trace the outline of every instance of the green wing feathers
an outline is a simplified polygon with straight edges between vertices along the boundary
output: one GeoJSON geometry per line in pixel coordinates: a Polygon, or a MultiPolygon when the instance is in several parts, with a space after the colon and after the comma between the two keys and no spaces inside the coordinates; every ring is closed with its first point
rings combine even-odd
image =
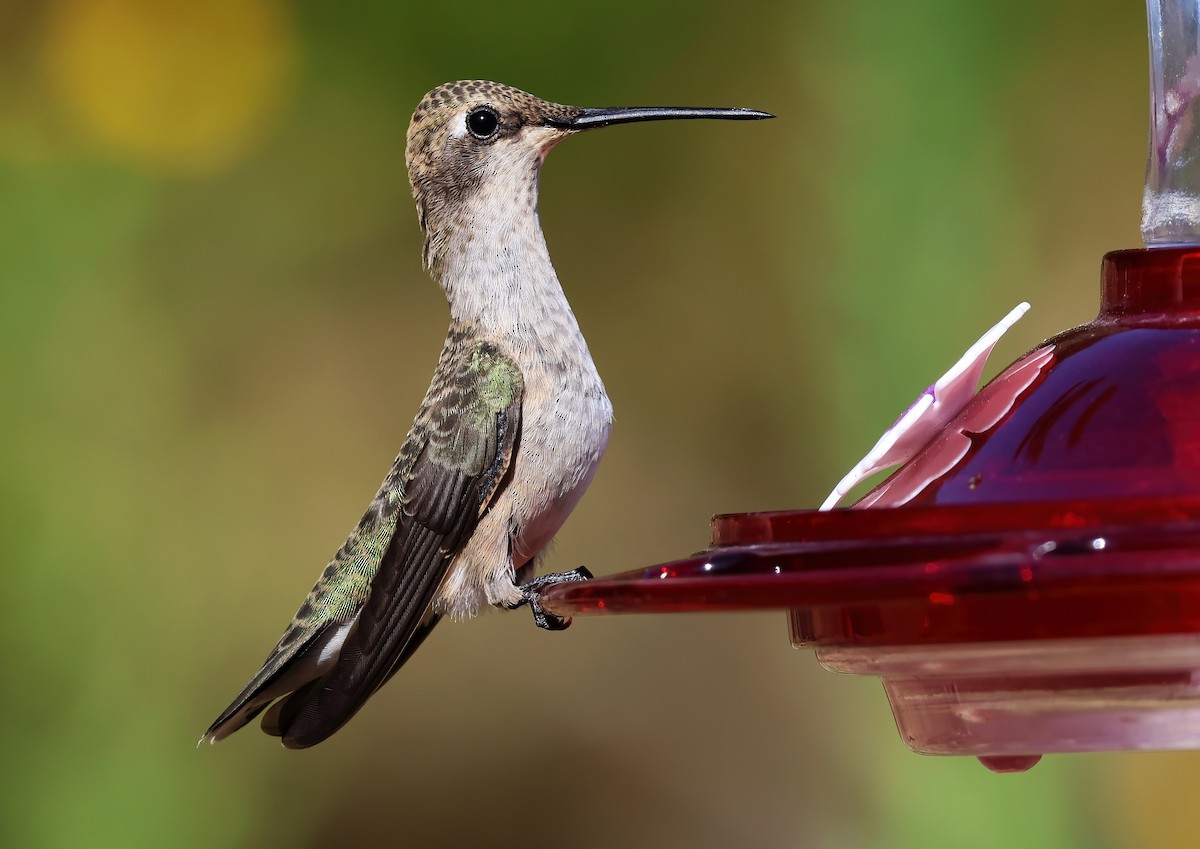
{"type": "Polygon", "coordinates": [[[491,343],[463,344],[452,330],[425,402],[386,480],[354,532],[330,562],[259,673],[202,738],[216,741],[242,726],[275,699],[286,695],[263,726],[293,747],[309,746],[326,738],[352,716],[407,655],[404,647],[420,628],[422,639],[432,627],[429,607],[446,570],[502,486],[518,437],[523,380],[517,366],[491,343]]]}

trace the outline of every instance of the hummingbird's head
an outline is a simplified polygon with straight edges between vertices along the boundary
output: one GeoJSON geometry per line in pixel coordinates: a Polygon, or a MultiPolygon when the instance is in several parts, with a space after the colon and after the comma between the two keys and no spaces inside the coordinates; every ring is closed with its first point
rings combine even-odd
{"type": "Polygon", "coordinates": [[[661,107],[611,108],[583,108],[550,102],[504,84],[479,80],[447,83],[428,92],[414,111],[407,135],[406,162],[422,228],[426,231],[426,264],[431,266],[438,243],[447,239],[453,231],[476,224],[480,210],[495,214],[536,208],[537,175],[545,155],[564,137],[587,129],[638,121],[690,118],[757,119],[774,117],[757,110],[661,107]]]}
{"type": "Polygon", "coordinates": [[[447,212],[463,207],[478,191],[492,189],[506,194],[496,200],[508,204],[528,202],[536,186],[537,171],[544,156],[560,140],[574,131],[570,124],[585,110],[545,101],[519,89],[488,81],[459,81],[442,85],[426,94],[414,112],[408,131],[406,154],[409,177],[423,227],[428,228],[430,218],[441,220],[447,212]]]}

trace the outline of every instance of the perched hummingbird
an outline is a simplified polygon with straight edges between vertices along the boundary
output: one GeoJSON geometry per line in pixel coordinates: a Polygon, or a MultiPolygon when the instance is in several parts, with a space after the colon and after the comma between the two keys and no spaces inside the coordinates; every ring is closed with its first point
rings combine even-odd
{"type": "Polygon", "coordinates": [[[407,135],[406,162],[424,239],[423,262],[447,296],[452,320],[432,382],[389,474],[354,531],[328,564],[263,667],[200,739],[215,742],[242,727],[271,704],[261,726],[291,749],[312,746],[333,734],[402,666],[444,615],[467,618],[487,604],[509,609],[528,604],[538,626],[556,631],[570,624],[541,608],[537,592],[547,584],[590,578],[585,569],[533,578],[540,555],[589,485],[608,441],[613,408],[553,268],[537,215],[539,170],[547,153],[563,138],[587,129],[637,121],[692,118],[761,119],[771,115],[747,109],[669,108],[581,108],[548,102],[514,88],[489,81],[459,81],[432,89],[415,109],[407,135]]]}

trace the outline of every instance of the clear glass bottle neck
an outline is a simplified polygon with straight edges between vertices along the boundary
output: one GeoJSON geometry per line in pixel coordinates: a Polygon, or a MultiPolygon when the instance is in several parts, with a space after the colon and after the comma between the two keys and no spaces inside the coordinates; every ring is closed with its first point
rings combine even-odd
{"type": "Polygon", "coordinates": [[[1147,247],[1200,245],[1200,131],[1196,119],[1197,100],[1200,96],[1200,0],[1147,0],[1150,59],[1150,145],[1143,208],[1142,233],[1147,247]]]}

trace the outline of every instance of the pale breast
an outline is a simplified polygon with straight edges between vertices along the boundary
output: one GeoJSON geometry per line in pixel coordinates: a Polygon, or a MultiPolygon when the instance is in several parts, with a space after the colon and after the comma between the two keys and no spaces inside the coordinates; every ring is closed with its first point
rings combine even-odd
{"type": "Polygon", "coordinates": [[[518,532],[514,541],[513,565],[518,568],[544,548],[558,531],[590,483],[607,445],[612,421],[612,407],[594,368],[564,368],[533,375],[526,382],[520,439],[509,490],[517,495],[513,504],[513,523],[518,532]]]}

